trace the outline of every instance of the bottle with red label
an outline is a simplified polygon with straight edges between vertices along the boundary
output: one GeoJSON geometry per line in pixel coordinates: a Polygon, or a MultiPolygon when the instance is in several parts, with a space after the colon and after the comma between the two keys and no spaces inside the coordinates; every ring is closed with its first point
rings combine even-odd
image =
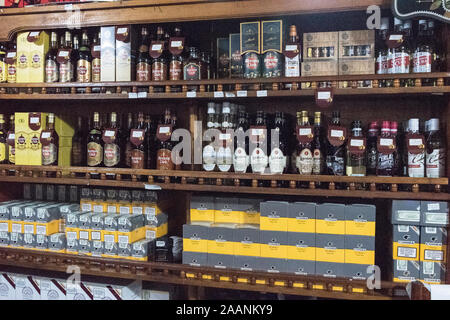
{"type": "Polygon", "coordinates": [[[157,148],[156,163],[156,170],[174,170],[174,164],[172,160],[172,152],[173,144],[171,140],[171,136],[173,128],[172,116],[170,109],[166,109],[163,122],[158,126],[157,133],[158,144],[157,148]]]}
{"type": "Polygon", "coordinates": [[[390,121],[383,121],[380,136],[378,139],[378,152],[377,167],[376,172],[377,176],[394,176],[394,152],[396,149],[396,140],[391,136],[390,125],[390,121]]]}
{"type": "Polygon", "coordinates": [[[410,73],[411,55],[411,48],[412,50],[410,39],[411,41],[412,34],[411,21],[407,20],[403,24],[401,20],[394,18],[395,29],[395,33],[399,33],[403,34],[402,43],[399,47],[392,49],[390,57],[388,61],[389,73],[392,74],[405,74],[410,73]]]}
{"type": "Polygon", "coordinates": [[[164,41],[164,31],[162,27],[158,27],[157,30],[156,40],[151,42],[150,51],[150,55],[153,59],[152,66],[151,71],[152,69],[152,81],[166,81],[168,73],[168,63],[167,58],[166,45],[164,41]]]}
{"type": "Polygon", "coordinates": [[[100,125],[100,116],[98,112],[94,112],[93,121],[93,125],[89,133],[87,143],[87,167],[101,167],[103,163],[103,148],[102,131],[100,125]]]}
{"type": "Polygon", "coordinates": [[[59,65],[57,61],[58,47],[57,37],[57,33],[52,31],[51,36],[51,45],[50,49],[47,54],[45,60],[45,82],[49,83],[58,82],[59,80],[59,65]]]}
{"type": "Polygon", "coordinates": [[[328,175],[336,175],[341,176],[345,174],[345,150],[346,132],[346,128],[341,126],[340,121],[340,111],[333,111],[332,116],[332,121],[327,131],[326,158],[326,166],[328,175]]]}
{"type": "Polygon", "coordinates": [[[261,77],[261,71],[262,67],[261,66],[260,55],[254,52],[248,52],[244,54],[243,55],[243,61],[244,65],[243,70],[244,74],[244,78],[257,78],[261,77]]]}
{"type": "Polygon", "coordinates": [[[420,178],[425,176],[425,143],[424,138],[421,134],[419,130],[419,119],[414,118],[409,120],[409,132],[406,136],[406,143],[408,155],[408,176],[420,178]]]}
{"type": "MultiPolygon", "coordinates": [[[[381,26],[378,32],[377,38],[376,51],[376,74],[385,74],[389,73],[388,65],[388,61],[389,49],[386,44],[387,37],[389,30],[389,18],[383,17],[381,20],[381,26]]],[[[385,80],[379,80],[379,87],[385,87],[386,85],[385,80]]]]}
{"type": "Polygon", "coordinates": [[[346,154],[346,176],[366,176],[366,140],[364,137],[362,132],[361,121],[357,120],[352,123],[352,133],[348,140],[346,154]]]}
{"type": "MultiPolygon", "coordinates": [[[[183,79],[186,80],[201,80],[202,78],[202,64],[198,55],[198,49],[194,47],[190,47],[189,50],[189,56],[184,63],[183,70],[183,79]]],[[[198,90],[198,86],[188,86],[188,90],[191,91],[196,91],[198,90]]]]}
{"type": "Polygon", "coordinates": [[[439,178],[445,176],[445,168],[446,152],[444,140],[441,133],[439,129],[439,119],[435,118],[428,121],[428,127],[429,133],[426,140],[426,176],[429,178],[439,178]]]}
{"type": "Polygon", "coordinates": [[[41,132],[41,136],[40,139],[42,147],[42,165],[47,166],[54,165],[58,165],[58,156],[59,138],[54,126],[55,126],[55,117],[53,113],[49,113],[48,118],[47,129],[41,132]]]}
{"type": "Polygon", "coordinates": [[[147,137],[145,133],[146,131],[146,127],[144,117],[144,113],[139,111],[138,117],[137,126],[131,130],[130,136],[130,140],[132,144],[131,157],[131,169],[145,169],[147,160],[147,145],[148,147],[147,137]]]}
{"type": "Polygon", "coordinates": [[[115,111],[110,114],[110,122],[109,127],[103,130],[103,135],[102,139],[104,143],[104,151],[103,162],[105,167],[112,168],[117,167],[121,167],[123,160],[123,147],[121,139],[122,137],[117,121],[117,115],[115,111]]]}
{"type": "Polygon", "coordinates": [[[147,27],[141,27],[141,42],[136,63],[136,81],[142,82],[146,82],[150,81],[152,77],[151,68],[151,59],[149,55],[149,46],[148,48],[149,40],[149,35],[147,27]]]}
{"type": "Polygon", "coordinates": [[[297,29],[295,25],[291,25],[289,29],[289,37],[285,47],[285,70],[284,72],[286,77],[299,77],[300,75],[301,48],[299,42],[298,36],[297,29]]]}
{"type": "Polygon", "coordinates": [[[59,49],[58,54],[58,59],[60,59],[59,68],[59,82],[72,82],[74,79],[74,60],[72,56],[72,50],[73,52],[72,43],[72,37],[70,31],[66,31],[64,38],[64,43],[63,47],[59,49]]]}

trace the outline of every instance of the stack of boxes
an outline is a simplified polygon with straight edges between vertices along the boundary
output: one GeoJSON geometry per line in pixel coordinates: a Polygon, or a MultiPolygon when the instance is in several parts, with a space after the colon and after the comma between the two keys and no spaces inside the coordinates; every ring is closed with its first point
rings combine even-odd
{"type": "Polygon", "coordinates": [[[439,284],[444,282],[446,269],[447,239],[448,213],[448,202],[401,200],[394,200],[392,206],[392,212],[391,219],[393,226],[393,280],[396,282],[406,282],[418,280],[432,284],[439,284]]]}

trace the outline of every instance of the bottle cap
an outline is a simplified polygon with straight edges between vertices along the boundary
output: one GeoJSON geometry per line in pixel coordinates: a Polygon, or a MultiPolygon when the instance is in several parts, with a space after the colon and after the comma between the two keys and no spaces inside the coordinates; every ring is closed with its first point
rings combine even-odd
{"type": "Polygon", "coordinates": [[[390,122],[388,121],[382,121],[382,126],[381,130],[384,131],[390,131],[390,122]]]}
{"type": "Polygon", "coordinates": [[[381,22],[380,29],[383,30],[388,30],[389,28],[389,18],[387,17],[383,17],[381,18],[381,22]]]}
{"type": "Polygon", "coordinates": [[[402,24],[402,20],[398,19],[399,18],[394,17],[394,24],[395,26],[400,25],[402,24]]]}
{"type": "Polygon", "coordinates": [[[413,119],[409,119],[408,126],[409,130],[413,132],[419,131],[419,119],[415,118],[411,118],[413,119]]]}
{"type": "Polygon", "coordinates": [[[228,102],[224,102],[222,105],[222,113],[230,113],[230,103],[228,102]]]}
{"type": "Polygon", "coordinates": [[[439,129],[439,119],[437,118],[433,118],[428,121],[428,127],[429,131],[438,131],[439,129]]]}
{"type": "Polygon", "coordinates": [[[398,123],[395,121],[391,121],[390,124],[390,129],[393,130],[397,130],[398,128],[398,123]]]}
{"type": "Polygon", "coordinates": [[[215,103],[208,103],[208,109],[207,113],[210,114],[214,114],[215,112],[215,103]]]}

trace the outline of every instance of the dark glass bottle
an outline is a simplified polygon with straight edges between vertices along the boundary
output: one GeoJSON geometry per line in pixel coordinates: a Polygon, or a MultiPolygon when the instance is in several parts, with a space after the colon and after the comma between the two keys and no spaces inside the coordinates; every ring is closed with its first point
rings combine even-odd
{"type": "Polygon", "coordinates": [[[131,131],[133,127],[133,116],[132,112],[127,114],[126,130],[123,131],[126,132],[126,136],[125,141],[126,141],[125,146],[125,158],[124,163],[126,167],[131,168],[131,154],[133,147],[132,142],[131,144],[130,137],[131,131]]]}
{"type": "MultiPolygon", "coordinates": [[[[167,80],[168,68],[167,55],[167,51],[164,42],[164,31],[162,27],[158,27],[157,30],[156,41],[161,42],[160,44],[156,44],[156,47],[157,46],[162,45],[162,47],[163,53],[158,57],[153,59],[152,66],[152,81],[165,81],[167,80]]],[[[155,46],[155,44],[152,44],[152,47],[155,46]]]]}
{"type": "MultiPolygon", "coordinates": [[[[169,80],[178,81],[183,79],[183,52],[180,54],[171,54],[171,56],[169,66],[169,80]]],[[[177,26],[174,30],[174,36],[178,38],[182,37],[181,29],[177,26]]],[[[181,88],[178,86],[172,86],[172,91],[176,92],[180,91],[181,88]]],[[[174,42],[174,43],[170,45],[175,45],[180,44],[175,42],[174,42]]],[[[184,47],[183,50],[184,52],[184,47]]]]}
{"type": "Polygon", "coordinates": [[[426,177],[431,178],[436,178],[445,177],[445,168],[446,152],[445,143],[441,133],[439,129],[439,119],[435,118],[429,120],[429,134],[427,138],[426,145],[426,177]]]}
{"type": "Polygon", "coordinates": [[[317,175],[323,174],[324,168],[324,156],[325,150],[324,152],[323,132],[323,128],[321,124],[321,112],[315,112],[314,121],[314,125],[313,132],[314,130],[313,151],[313,161],[312,174],[317,175]]]}
{"type": "Polygon", "coordinates": [[[80,116],[78,116],[77,121],[77,126],[74,135],[72,139],[72,155],[71,160],[72,158],[71,165],[74,166],[84,166],[86,161],[85,156],[86,149],[85,146],[85,136],[83,128],[83,118],[80,116]]]}
{"type": "Polygon", "coordinates": [[[352,132],[351,136],[347,145],[346,170],[346,176],[366,176],[366,149],[359,148],[364,145],[363,137],[361,123],[359,120],[352,122],[352,132]],[[360,150],[355,150],[358,148],[360,150]]]}
{"type": "Polygon", "coordinates": [[[5,118],[3,114],[0,114],[0,164],[4,164],[8,162],[8,153],[7,136],[5,121],[5,118]]]}
{"type": "Polygon", "coordinates": [[[172,149],[173,147],[171,139],[172,127],[172,118],[170,109],[166,109],[163,122],[158,128],[157,136],[159,141],[158,141],[156,161],[156,170],[174,170],[174,164],[172,160],[172,149]]]}
{"type": "Polygon", "coordinates": [[[378,135],[379,133],[378,122],[375,121],[370,123],[368,131],[367,146],[367,174],[370,175],[376,175],[377,161],[378,157],[377,146],[378,135]]]}
{"type": "Polygon", "coordinates": [[[288,135],[285,116],[283,112],[276,112],[274,124],[271,135],[271,149],[269,159],[269,164],[270,172],[274,174],[279,174],[286,173],[287,171],[289,161],[288,160],[288,135]]]}
{"type": "MultiPolygon", "coordinates": [[[[304,175],[308,175],[312,174],[313,164],[313,139],[306,141],[299,141],[297,146],[296,165],[299,174],[304,175]]],[[[301,127],[310,126],[308,112],[306,111],[301,111],[301,114],[297,113],[297,121],[301,127]]],[[[309,135],[313,134],[311,128],[309,128],[309,135]]]]}
{"type": "Polygon", "coordinates": [[[90,44],[88,35],[85,29],[82,34],[81,46],[78,51],[77,70],[77,82],[84,82],[82,83],[90,82],[91,80],[92,67],[91,62],[92,61],[90,44]]]}
{"type": "Polygon", "coordinates": [[[105,167],[113,168],[122,166],[123,158],[123,153],[122,136],[120,128],[117,121],[117,115],[114,111],[110,115],[110,121],[109,128],[104,129],[103,134],[104,149],[104,153],[103,160],[105,167]]]}
{"type": "Polygon", "coordinates": [[[146,128],[147,150],[147,169],[155,169],[156,165],[156,148],[155,144],[156,134],[156,130],[154,122],[152,118],[148,115],[145,120],[146,124],[146,128]]]}
{"type": "Polygon", "coordinates": [[[71,53],[71,57],[73,68],[73,81],[76,81],[78,77],[77,73],[77,68],[79,57],[79,48],[80,46],[79,35],[75,34],[73,36],[73,49],[71,53]]]}
{"type": "Polygon", "coordinates": [[[92,64],[91,62],[92,70],[92,82],[100,82],[101,80],[101,61],[100,50],[101,52],[100,44],[101,46],[100,39],[100,32],[96,32],[93,41],[92,47],[93,51],[97,52],[97,54],[96,55],[92,57],[92,64]]]}
{"type": "Polygon", "coordinates": [[[11,164],[15,164],[15,115],[11,113],[9,124],[9,130],[7,136],[9,148],[8,149],[8,163],[11,164]]]}
{"type": "MultiPolygon", "coordinates": [[[[327,139],[326,151],[327,153],[326,159],[327,169],[327,175],[336,175],[340,176],[344,175],[345,171],[345,143],[339,146],[335,146],[327,139]]],[[[336,126],[340,126],[340,112],[335,110],[332,114],[332,120],[331,125],[336,126]]],[[[330,134],[333,135],[333,133],[330,134]]]]}
{"type": "Polygon", "coordinates": [[[49,166],[58,165],[59,138],[57,133],[55,129],[55,117],[53,113],[49,113],[48,118],[47,129],[41,133],[42,155],[42,165],[49,166]],[[43,140],[47,140],[44,144],[43,140]]]}
{"type": "Polygon", "coordinates": [[[395,121],[391,121],[390,124],[390,133],[393,140],[394,138],[395,144],[397,147],[393,154],[394,159],[393,176],[397,176],[400,175],[401,159],[401,155],[398,147],[399,143],[398,138],[399,140],[398,133],[398,123],[395,121]]]}
{"type": "Polygon", "coordinates": [[[98,112],[94,112],[93,121],[93,125],[89,133],[87,141],[87,166],[92,167],[98,167],[102,166],[103,160],[103,150],[102,131],[100,125],[100,116],[98,112]]]}
{"type": "MultiPolygon", "coordinates": [[[[62,82],[72,82],[74,78],[74,68],[73,59],[68,59],[64,62],[59,64],[59,81],[62,82]]],[[[66,31],[65,33],[64,40],[64,46],[61,48],[67,50],[72,50],[72,37],[70,31],[66,31]]]]}
{"type": "MultiPolygon", "coordinates": [[[[376,172],[377,176],[393,176],[394,172],[394,153],[384,153],[378,150],[378,154],[377,167],[376,172]]],[[[390,128],[390,121],[383,121],[380,136],[380,146],[388,146],[389,144],[394,145],[395,142],[391,135],[390,128]]]]}
{"type": "Polygon", "coordinates": [[[131,135],[130,139],[133,144],[133,148],[131,152],[131,168],[136,169],[144,169],[146,165],[147,149],[148,144],[147,141],[147,137],[145,133],[146,129],[144,114],[139,111],[137,125],[134,130],[131,131],[131,135]]]}
{"type": "MultiPolygon", "coordinates": [[[[200,80],[202,79],[201,75],[202,73],[201,62],[198,55],[198,49],[194,47],[190,47],[189,50],[189,56],[185,61],[183,67],[183,79],[186,80],[200,80]]],[[[190,85],[192,86],[188,86],[188,91],[196,91],[198,90],[198,86],[194,86],[190,85]]]]}
{"type": "Polygon", "coordinates": [[[51,45],[50,49],[47,54],[45,60],[45,82],[49,83],[58,82],[59,80],[59,65],[57,61],[58,48],[58,44],[57,33],[52,31],[51,36],[51,45]]]}
{"type": "Polygon", "coordinates": [[[7,82],[7,72],[6,55],[6,46],[2,43],[0,43],[0,83],[4,83],[7,82]]]}
{"type": "Polygon", "coordinates": [[[149,40],[149,35],[147,27],[141,27],[141,43],[139,47],[139,51],[136,63],[136,81],[145,82],[150,81],[152,76],[151,69],[151,59],[149,55],[149,46],[148,48],[149,40]]]}
{"type": "MultiPolygon", "coordinates": [[[[375,57],[376,59],[376,74],[389,74],[388,62],[388,58],[390,51],[386,44],[387,37],[389,30],[389,18],[384,16],[381,20],[381,27],[378,32],[377,37],[375,57]]],[[[385,80],[379,80],[379,87],[385,87],[386,84],[385,80]]]]}
{"type": "Polygon", "coordinates": [[[429,39],[428,38],[428,24],[426,20],[419,20],[418,28],[417,44],[413,59],[413,72],[416,73],[431,72],[432,60],[432,52],[429,39]]]}

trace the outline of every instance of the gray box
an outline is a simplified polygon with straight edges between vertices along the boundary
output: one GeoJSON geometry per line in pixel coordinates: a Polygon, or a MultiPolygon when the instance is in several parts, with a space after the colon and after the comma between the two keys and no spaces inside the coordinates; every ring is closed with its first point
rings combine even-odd
{"type": "MultiPolygon", "coordinates": [[[[303,220],[308,221],[306,220],[316,219],[316,206],[318,206],[314,203],[300,202],[293,202],[295,203],[290,203],[289,206],[288,217],[292,219],[303,220]]],[[[290,226],[288,223],[288,231],[293,232],[299,232],[301,231],[295,230],[290,230],[289,226],[290,226]]],[[[311,232],[312,231],[308,231],[305,230],[301,232],[311,232]]],[[[315,228],[314,231],[312,232],[315,232],[315,228]]]]}
{"type": "Polygon", "coordinates": [[[57,205],[53,205],[49,206],[45,206],[39,207],[37,209],[36,221],[39,222],[50,222],[54,220],[58,220],[61,218],[60,207],[57,205]]]}
{"type": "Polygon", "coordinates": [[[346,276],[345,271],[345,264],[343,263],[327,262],[316,261],[316,274],[319,275],[327,277],[344,277],[346,276]]]}
{"type": "Polygon", "coordinates": [[[10,233],[6,231],[1,231],[0,234],[0,246],[9,246],[10,242],[10,233]]]}
{"type": "Polygon", "coordinates": [[[96,240],[92,240],[91,243],[91,252],[92,256],[101,257],[104,252],[104,244],[102,241],[96,240]]]}
{"type": "Polygon", "coordinates": [[[249,223],[249,222],[245,220],[250,219],[255,220],[259,220],[260,210],[260,204],[262,201],[261,199],[243,198],[239,198],[238,207],[238,211],[246,212],[247,218],[243,221],[240,222],[245,223],[249,223]],[[254,217],[252,218],[249,217],[254,217]]]}
{"type": "Polygon", "coordinates": [[[234,266],[234,255],[215,254],[209,253],[208,254],[207,261],[207,265],[211,267],[223,269],[233,268],[234,266]]]}
{"type": "Polygon", "coordinates": [[[447,230],[446,228],[438,227],[427,227],[423,226],[419,229],[421,229],[420,234],[420,243],[423,244],[433,246],[446,246],[447,244],[447,230]]]}
{"type": "Polygon", "coordinates": [[[346,206],[342,204],[332,203],[325,203],[321,204],[316,205],[316,219],[319,220],[331,220],[344,221],[345,219],[345,210],[346,206]]]}
{"type": "Polygon", "coordinates": [[[40,234],[39,234],[37,235],[36,236],[36,244],[35,246],[37,249],[44,250],[48,249],[48,236],[40,234]]]}
{"type": "Polygon", "coordinates": [[[52,251],[52,250],[57,251],[61,250],[66,249],[66,237],[64,233],[56,233],[49,236],[48,237],[48,249],[52,251]]]}
{"type": "Polygon", "coordinates": [[[37,212],[39,208],[49,206],[49,204],[40,204],[38,205],[32,205],[28,206],[23,209],[23,219],[21,219],[25,222],[35,222],[37,217],[37,212]]]}
{"type": "Polygon", "coordinates": [[[91,247],[91,241],[84,239],[79,239],[78,242],[78,250],[77,250],[79,254],[87,254],[91,253],[92,248],[91,247]]]}
{"type": "Polygon", "coordinates": [[[374,265],[345,263],[345,275],[343,276],[356,280],[365,280],[370,276],[374,273],[373,272],[369,273],[367,271],[369,266],[373,266],[374,265]]]}
{"type": "Polygon", "coordinates": [[[146,214],[144,215],[145,219],[144,224],[147,226],[158,227],[168,222],[168,215],[165,213],[161,213],[157,215],[153,214],[146,214]]]}
{"type": "Polygon", "coordinates": [[[10,235],[10,246],[13,247],[22,247],[24,242],[24,237],[23,233],[11,232],[10,235]]]}
{"type": "Polygon", "coordinates": [[[101,213],[97,214],[96,214],[91,217],[91,224],[90,228],[93,230],[103,230],[104,228],[104,220],[105,214],[101,213]]]}
{"type": "Polygon", "coordinates": [[[118,252],[118,243],[114,242],[104,242],[104,254],[112,256],[117,256],[118,252]]]}
{"type": "Polygon", "coordinates": [[[288,239],[288,244],[289,246],[308,247],[312,247],[312,248],[316,247],[316,234],[314,233],[307,233],[293,232],[289,232],[287,233],[288,239]]]}
{"type": "Polygon", "coordinates": [[[80,198],[80,188],[77,186],[70,186],[69,189],[69,197],[68,201],[73,202],[78,202],[79,204],[80,198]]]}
{"type": "Polygon", "coordinates": [[[368,236],[350,235],[345,235],[345,248],[346,250],[367,251],[375,251],[375,237],[368,236]]]}
{"type": "Polygon", "coordinates": [[[23,187],[23,198],[26,200],[32,200],[34,197],[34,189],[31,184],[24,184],[23,187]]]}
{"type": "Polygon", "coordinates": [[[420,243],[420,228],[419,226],[411,225],[393,225],[393,242],[396,242],[400,244],[416,244],[420,243]]]}
{"type": "Polygon", "coordinates": [[[421,219],[421,212],[420,214],[421,205],[420,201],[410,200],[393,200],[392,202],[391,219],[391,223],[394,224],[416,225],[420,225],[421,219]]]}
{"type": "Polygon", "coordinates": [[[210,228],[205,226],[200,225],[196,225],[186,224],[184,225],[183,226],[183,238],[188,239],[207,240],[211,240],[210,233],[210,228]]]}
{"type": "Polygon", "coordinates": [[[288,202],[280,201],[266,201],[260,203],[260,212],[261,216],[275,218],[288,218],[289,204],[288,202]]]}
{"type": "Polygon", "coordinates": [[[93,241],[101,241],[101,230],[92,230],[92,229],[88,232],[90,232],[90,239],[93,241]]]}
{"type": "Polygon", "coordinates": [[[23,247],[26,248],[35,248],[37,243],[36,242],[36,236],[35,234],[25,233],[23,236],[23,247]]]}
{"type": "Polygon", "coordinates": [[[117,214],[105,214],[104,217],[103,221],[104,223],[104,230],[111,231],[117,231],[118,229],[118,223],[119,215],[117,214]]]}
{"type": "Polygon", "coordinates": [[[130,232],[134,230],[144,226],[144,215],[140,214],[121,214],[118,219],[118,231],[123,232],[130,232]]]}
{"type": "MultiPolygon", "coordinates": [[[[234,215],[236,213],[235,212],[239,210],[239,200],[238,198],[230,197],[217,197],[215,200],[215,219],[217,223],[217,217],[221,215],[222,214],[227,214],[227,212],[233,212],[234,215]]],[[[236,221],[240,220],[238,219],[240,218],[236,217],[236,221]]]]}
{"type": "Polygon", "coordinates": [[[34,192],[35,200],[42,201],[45,199],[45,191],[44,185],[40,184],[35,184],[34,187],[34,192]]]}
{"type": "Polygon", "coordinates": [[[212,197],[194,196],[196,197],[192,197],[190,204],[190,209],[196,209],[200,211],[213,210],[215,210],[215,199],[216,198],[212,197]]]}
{"type": "Polygon", "coordinates": [[[232,241],[240,243],[251,244],[259,244],[260,242],[260,231],[259,229],[249,228],[236,228],[238,229],[234,229],[233,239],[232,241]]]}
{"type": "Polygon", "coordinates": [[[132,245],[132,252],[131,256],[137,258],[147,258],[151,256],[151,254],[152,242],[155,240],[142,240],[140,241],[134,242],[132,245]]]}
{"type": "Polygon", "coordinates": [[[234,238],[234,234],[236,229],[216,226],[213,225],[213,226],[209,228],[209,231],[210,235],[209,240],[212,240],[224,242],[224,241],[233,242],[234,238]]]}
{"type": "Polygon", "coordinates": [[[24,211],[26,207],[31,206],[35,206],[41,204],[41,202],[21,202],[14,204],[10,209],[10,220],[15,221],[24,221],[25,217],[25,215],[24,211]]]}
{"type": "Polygon", "coordinates": [[[47,186],[46,184],[46,194],[45,199],[48,201],[56,201],[57,198],[56,197],[55,185],[48,184],[47,186]]]}
{"type": "Polygon", "coordinates": [[[446,268],[445,264],[438,262],[424,261],[420,261],[420,279],[425,281],[428,282],[433,283],[440,284],[445,282],[446,268]]]}
{"type": "Polygon", "coordinates": [[[88,212],[79,216],[78,224],[78,228],[83,229],[90,229],[91,223],[91,218],[96,214],[92,212],[88,212]]]}
{"type": "Polygon", "coordinates": [[[208,253],[191,252],[183,251],[182,254],[182,263],[187,265],[196,266],[207,266],[208,262],[208,253]]]}
{"type": "Polygon", "coordinates": [[[271,231],[261,230],[260,233],[260,238],[261,244],[276,245],[288,245],[288,232],[278,231],[271,231]]]}
{"type": "Polygon", "coordinates": [[[68,212],[66,218],[66,227],[78,228],[79,226],[80,216],[86,214],[85,212],[78,211],[76,212],[68,212]]]}
{"type": "Polygon", "coordinates": [[[259,258],[259,267],[256,267],[260,270],[272,273],[276,273],[285,272],[287,271],[287,261],[286,259],[266,258],[261,258],[263,257],[259,258]]]}
{"type": "Polygon", "coordinates": [[[318,255],[317,249],[316,250],[316,260],[322,262],[342,264],[345,262],[345,254],[342,258],[338,250],[345,250],[345,235],[321,234],[316,234],[316,248],[321,248],[328,250],[327,253],[328,254],[326,258],[322,258],[322,257],[318,255]]]}
{"type": "Polygon", "coordinates": [[[128,243],[118,243],[118,251],[117,253],[119,257],[121,257],[126,258],[131,256],[132,252],[132,245],[128,243]]]}
{"type": "Polygon", "coordinates": [[[61,214],[64,213],[68,214],[69,213],[79,212],[80,211],[80,207],[79,204],[71,204],[67,203],[60,206],[60,210],[61,214]]]}
{"type": "Polygon", "coordinates": [[[395,260],[394,258],[393,263],[393,267],[394,273],[393,271],[394,280],[410,281],[414,281],[419,279],[420,277],[420,266],[418,261],[402,260],[395,260]]]}
{"type": "Polygon", "coordinates": [[[67,239],[66,250],[67,253],[78,253],[79,241],[78,239],[67,239]]]}
{"type": "Polygon", "coordinates": [[[316,273],[315,268],[316,261],[304,260],[300,260],[288,259],[287,262],[286,272],[291,273],[293,273],[297,275],[313,275],[316,273]]]}
{"type": "Polygon", "coordinates": [[[352,205],[347,205],[345,208],[345,220],[347,221],[360,222],[364,223],[369,222],[375,222],[376,220],[376,208],[374,205],[356,204],[350,204],[352,205]]]}
{"type": "Polygon", "coordinates": [[[0,220],[4,220],[5,221],[10,220],[11,214],[11,210],[12,206],[13,206],[20,203],[26,203],[24,202],[16,200],[12,201],[9,201],[0,203],[0,220]]]}
{"type": "Polygon", "coordinates": [[[423,226],[447,226],[449,223],[449,210],[447,202],[425,201],[421,201],[420,203],[421,219],[420,224],[423,226]]]}
{"type": "Polygon", "coordinates": [[[260,262],[259,261],[260,257],[243,256],[239,256],[235,255],[234,258],[234,263],[233,268],[244,271],[254,271],[261,270],[260,262]]]}

